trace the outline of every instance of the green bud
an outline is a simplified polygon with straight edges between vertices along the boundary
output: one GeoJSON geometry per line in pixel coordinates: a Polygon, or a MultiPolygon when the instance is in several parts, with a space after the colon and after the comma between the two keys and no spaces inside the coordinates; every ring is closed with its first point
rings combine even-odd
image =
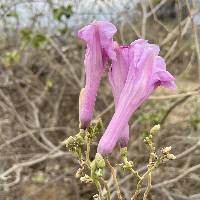
{"type": "Polygon", "coordinates": [[[82,136],[79,134],[78,133],[75,137],[75,140],[78,145],[83,145],[84,144],[84,140],[82,136]]]}
{"type": "Polygon", "coordinates": [[[101,132],[103,126],[102,123],[101,119],[97,119],[97,120],[92,121],[87,129],[88,134],[88,138],[91,138],[89,139],[94,140],[101,132]]]}
{"type": "Polygon", "coordinates": [[[79,135],[84,138],[85,134],[85,130],[84,129],[80,129],[79,131],[79,135]]]}
{"type": "Polygon", "coordinates": [[[95,176],[96,167],[96,163],[95,160],[93,160],[90,165],[91,171],[91,177],[94,178],[95,176]]]}
{"type": "Polygon", "coordinates": [[[133,162],[131,161],[127,161],[124,165],[124,167],[123,165],[124,170],[130,170],[133,166],[133,162]]]}
{"type": "Polygon", "coordinates": [[[121,157],[127,157],[128,154],[127,147],[123,147],[125,148],[121,148],[120,151],[121,157]]]}
{"type": "Polygon", "coordinates": [[[95,161],[97,168],[104,168],[105,166],[105,162],[101,154],[97,153],[96,153],[95,157],[95,161]]]}
{"type": "Polygon", "coordinates": [[[98,169],[95,173],[97,177],[102,177],[103,175],[103,170],[102,169],[98,169]]]}
{"type": "Polygon", "coordinates": [[[75,140],[74,139],[71,135],[70,137],[65,140],[64,143],[68,149],[71,145],[73,145],[75,140]]]}
{"type": "Polygon", "coordinates": [[[156,125],[150,130],[150,134],[154,135],[155,134],[160,130],[160,125],[158,125],[160,124],[156,125]]]}
{"type": "Polygon", "coordinates": [[[96,170],[96,164],[95,160],[93,160],[90,165],[91,170],[94,171],[96,170]]]}
{"type": "Polygon", "coordinates": [[[101,119],[98,119],[97,124],[97,128],[99,132],[101,131],[103,127],[103,123],[101,119]]]}

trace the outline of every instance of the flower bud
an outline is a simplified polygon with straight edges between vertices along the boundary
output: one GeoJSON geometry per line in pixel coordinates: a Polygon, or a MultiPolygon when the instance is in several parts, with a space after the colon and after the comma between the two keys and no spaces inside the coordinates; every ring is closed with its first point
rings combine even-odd
{"type": "Polygon", "coordinates": [[[175,160],[177,158],[172,154],[168,154],[166,155],[169,160],[175,160]]]}
{"type": "Polygon", "coordinates": [[[154,135],[155,134],[160,130],[160,125],[158,125],[160,124],[156,125],[150,130],[150,134],[154,135]]]}
{"type": "Polygon", "coordinates": [[[80,178],[80,181],[83,182],[87,183],[92,182],[92,180],[88,175],[84,175],[86,176],[80,178]]]}
{"type": "Polygon", "coordinates": [[[71,136],[65,140],[64,143],[68,149],[74,142],[74,138],[71,136]]]}
{"type": "Polygon", "coordinates": [[[170,145],[169,147],[165,147],[162,151],[163,154],[166,154],[170,152],[172,148],[171,147],[170,145]]]}
{"type": "Polygon", "coordinates": [[[79,134],[81,133],[77,134],[75,137],[75,140],[78,145],[83,145],[84,144],[84,140],[82,136],[79,134]]]}
{"type": "Polygon", "coordinates": [[[125,148],[121,148],[120,151],[121,157],[127,157],[128,153],[127,151],[127,147],[123,147],[125,148]]]}
{"type": "Polygon", "coordinates": [[[97,168],[104,168],[105,166],[105,162],[101,154],[97,153],[96,153],[95,157],[95,161],[97,168]]]}

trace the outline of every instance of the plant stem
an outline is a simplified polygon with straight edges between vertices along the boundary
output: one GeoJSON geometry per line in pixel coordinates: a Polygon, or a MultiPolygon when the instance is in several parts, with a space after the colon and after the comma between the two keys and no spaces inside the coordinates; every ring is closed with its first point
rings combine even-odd
{"type": "MultiPolygon", "coordinates": [[[[150,152],[148,167],[148,171],[150,171],[147,176],[148,177],[147,182],[148,180],[147,187],[144,193],[143,200],[147,200],[148,193],[150,192],[151,188],[151,178],[152,180],[151,175],[151,171],[152,171],[151,167],[154,159],[155,159],[154,157],[155,153],[155,149],[153,144],[151,140],[148,144],[149,144],[150,152]]],[[[155,167],[158,165],[155,165],[155,162],[152,168],[155,166],[155,167]]]]}
{"type": "MultiPolygon", "coordinates": [[[[138,172],[136,171],[131,167],[127,168],[130,170],[134,177],[135,176],[139,181],[141,178],[138,172]]],[[[122,158],[125,165],[126,167],[126,165],[130,166],[129,162],[127,158],[128,157],[123,156],[122,158]]]]}
{"type": "Polygon", "coordinates": [[[107,160],[108,166],[110,167],[112,175],[114,181],[116,186],[117,194],[119,200],[122,200],[121,192],[120,191],[119,184],[117,180],[115,168],[113,167],[112,166],[110,163],[108,159],[107,160]]]}
{"type": "Polygon", "coordinates": [[[148,184],[143,197],[143,200],[147,200],[148,193],[150,192],[152,186],[151,183],[152,176],[151,178],[151,173],[149,173],[148,176],[148,184]]]}
{"type": "Polygon", "coordinates": [[[135,177],[139,180],[141,180],[141,177],[138,172],[131,168],[130,170],[135,177]]]}
{"type": "Polygon", "coordinates": [[[103,196],[101,186],[102,185],[98,182],[100,181],[95,180],[94,182],[96,186],[99,193],[99,196],[100,200],[103,200],[103,196]]]}
{"type": "Polygon", "coordinates": [[[149,150],[150,148],[150,153],[148,165],[148,169],[142,176],[137,184],[136,189],[136,190],[133,195],[131,199],[132,200],[136,200],[137,197],[140,193],[142,184],[145,178],[148,177],[148,184],[143,197],[143,200],[146,200],[149,192],[151,189],[151,175],[153,170],[156,169],[162,160],[163,158],[163,156],[162,156],[159,158],[153,163],[155,153],[155,149],[153,144],[151,140],[148,142],[149,150]]]}
{"type": "Polygon", "coordinates": [[[107,200],[108,200],[112,199],[110,197],[110,191],[107,183],[102,177],[101,180],[103,182],[105,189],[106,187],[107,196],[107,200]]]}
{"type": "Polygon", "coordinates": [[[90,139],[87,139],[86,153],[86,163],[88,163],[89,165],[90,161],[90,147],[91,143],[90,139]]]}

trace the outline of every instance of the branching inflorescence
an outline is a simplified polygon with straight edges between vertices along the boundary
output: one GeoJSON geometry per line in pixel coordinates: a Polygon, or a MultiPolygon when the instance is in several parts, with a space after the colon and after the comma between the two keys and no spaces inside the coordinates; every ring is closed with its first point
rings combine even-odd
{"type": "Polygon", "coordinates": [[[158,55],[160,50],[157,45],[151,44],[147,41],[142,39],[138,39],[129,45],[125,46],[120,46],[117,42],[113,41],[113,36],[116,31],[115,26],[108,22],[100,21],[96,21],[81,29],[77,35],[86,42],[87,46],[85,57],[86,85],[81,91],[79,101],[80,132],[76,136],[71,136],[65,141],[66,147],[78,157],[81,166],[76,175],[82,181],[87,183],[90,182],[95,184],[98,190],[99,194],[93,197],[99,199],[104,199],[103,187],[107,192],[106,198],[111,199],[109,188],[104,177],[104,170],[107,166],[110,168],[116,188],[118,199],[123,199],[117,179],[115,169],[109,161],[108,156],[119,142],[121,148],[120,153],[122,161],[122,169],[132,174],[136,180],[136,189],[132,196],[132,200],[136,199],[141,192],[142,184],[147,178],[147,186],[143,196],[144,200],[146,199],[151,188],[151,174],[160,164],[166,160],[171,160],[176,159],[174,155],[170,153],[171,147],[163,148],[160,153],[156,150],[153,139],[156,134],[160,129],[160,125],[154,126],[144,140],[149,150],[149,160],[146,171],[142,176],[135,168],[133,162],[128,160],[128,151],[127,149],[129,137],[129,127],[128,123],[130,118],[137,109],[152,93],[158,86],[163,86],[170,89],[176,89],[174,77],[166,70],[166,65],[164,59],[158,55]],[[92,121],[93,112],[97,94],[101,79],[109,60],[112,61],[108,74],[111,87],[114,98],[115,108],[115,112],[109,124],[99,142],[96,155],[93,161],[90,160],[90,147],[97,137],[101,133],[103,124],[101,120],[92,121]],[[86,149],[84,154],[85,145],[86,149]]]}

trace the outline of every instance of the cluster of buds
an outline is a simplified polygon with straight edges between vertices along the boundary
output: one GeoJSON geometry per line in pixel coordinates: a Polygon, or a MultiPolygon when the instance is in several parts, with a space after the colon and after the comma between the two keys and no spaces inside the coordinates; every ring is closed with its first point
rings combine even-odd
{"type": "Polygon", "coordinates": [[[94,140],[101,132],[103,125],[102,127],[102,123],[101,119],[99,119],[91,122],[89,127],[85,130],[84,129],[80,129],[79,133],[74,136],[71,136],[64,141],[64,143],[69,150],[70,151],[74,153],[80,157],[82,152],[83,145],[86,144],[90,139],[90,142],[94,141],[94,140]]]}
{"type": "Polygon", "coordinates": [[[163,154],[165,159],[170,160],[174,160],[177,158],[173,155],[175,154],[170,153],[172,148],[171,147],[171,146],[167,147],[166,147],[162,149],[162,154],[163,154]]]}
{"type": "Polygon", "coordinates": [[[91,175],[92,179],[97,179],[103,176],[103,169],[104,169],[106,165],[104,159],[101,154],[97,153],[96,152],[95,159],[91,162],[90,166],[91,170],[91,175]]]}
{"type": "Polygon", "coordinates": [[[139,180],[141,180],[141,177],[138,172],[133,169],[134,167],[134,166],[133,162],[128,160],[128,152],[127,147],[122,148],[120,150],[120,154],[123,161],[122,167],[124,171],[125,170],[126,170],[130,172],[139,180]]]}
{"type": "Polygon", "coordinates": [[[88,183],[92,183],[92,181],[93,181],[91,177],[86,174],[84,176],[80,178],[80,181],[83,182],[88,183]]]}
{"type": "Polygon", "coordinates": [[[96,185],[99,181],[99,177],[100,179],[103,175],[103,171],[106,165],[104,160],[102,156],[101,155],[101,154],[96,153],[95,158],[90,164],[91,175],[90,176],[86,174],[82,177],[80,179],[81,182],[90,183],[94,182],[96,185]]]}
{"type": "Polygon", "coordinates": [[[82,146],[84,143],[84,137],[80,134],[82,133],[78,133],[78,134],[73,137],[74,136],[71,136],[64,141],[64,143],[66,146],[70,151],[74,151],[74,149],[82,147],[82,146]]]}
{"type": "Polygon", "coordinates": [[[87,135],[87,139],[91,139],[89,140],[94,141],[96,138],[101,132],[103,128],[103,124],[101,119],[96,119],[98,120],[93,120],[90,124],[88,128],[86,130],[87,134],[85,135],[87,135]]]}
{"type": "Polygon", "coordinates": [[[124,170],[131,170],[133,166],[133,162],[132,161],[128,161],[127,155],[128,157],[128,152],[127,147],[125,147],[120,149],[120,154],[123,161],[124,162],[122,167],[123,167],[124,170]]]}
{"type": "Polygon", "coordinates": [[[145,143],[150,143],[148,142],[152,141],[154,135],[155,136],[157,134],[160,129],[160,125],[158,125],[160,124],[156,125],[152,128],[151,129],[148,135],[148,136],[145,137],[144,140],[145,143]]]}
{"type": "MultiPolygon", "coordinates": [[[[144,142],[148,144],[150,147],[152,151],[151,154],[152,158],[153,156],[157,161],[158,157],[156,154],[154,145],[152,140],[155,135],[157,134],[160,129],[160,125],[158,124],[159,125],[155,125],[150,131],[149,135],[146,138],[145,136],[144,142]]],[[[171,153],[170,153],[172,148],[171,147],[171,146],[167,147],[166,147],[161,150],[162,156],[161,154],[160,160],[164,161],[167,160],[173,160],[177,158],[171,153]]]]}
{"type": "Polygon", "coordinates": [[[71,136],[64,141],[64,143],[69,150],[70,151],[74,153],[79,157],[81,157],[82,152],[82,148],[84,144],[84,130],[81,129],[79,133],[77,135],[73,136],[71,136]]]}

